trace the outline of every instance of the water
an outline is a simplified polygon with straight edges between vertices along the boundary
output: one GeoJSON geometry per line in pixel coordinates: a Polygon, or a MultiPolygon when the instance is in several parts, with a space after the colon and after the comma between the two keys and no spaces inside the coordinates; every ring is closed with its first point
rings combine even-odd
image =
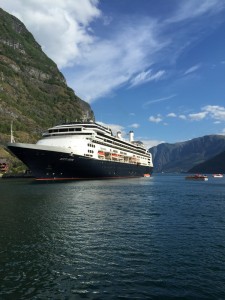
{"type": "Polygon", "coordinates": [[[225,179],[215,179],[210,177],[208,182],[185,181],[184,175],[167,175],[163,174],[144,179],[93,181],[80,181],[54,184],[36,183],[30,180],[0,180],[0,299],[146,299],[225,299],[225,179]]]}

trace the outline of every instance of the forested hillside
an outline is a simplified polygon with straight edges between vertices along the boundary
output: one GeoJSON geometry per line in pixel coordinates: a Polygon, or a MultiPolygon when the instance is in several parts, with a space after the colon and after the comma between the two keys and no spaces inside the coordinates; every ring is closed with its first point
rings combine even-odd
{"type": "MultiPolygon", "coordinates": [[[[1,148],[10,138],[10,125],[12,121],[16,141],[25,142],[34,142],[40,135],[42,131],[51,126],[62,122],[80,120],[84,115],[88,115],[93,119],[95,118],[89,105],[76,96],[73,90],[67,86],[65,79],[58,69],[56,64],[50,59],[45,54],[30,32],[26,28],[17,18],[0,9],[0,142],[1,148]]],[[[2,150],[0,150],[0,156],[4,156],[2,150]]]]}

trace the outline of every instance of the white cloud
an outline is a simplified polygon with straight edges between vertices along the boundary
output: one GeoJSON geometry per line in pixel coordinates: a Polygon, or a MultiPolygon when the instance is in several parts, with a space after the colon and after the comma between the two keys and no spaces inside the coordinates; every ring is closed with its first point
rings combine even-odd
{"type": "Polygon", "coordinates": [[[185,2],[184,1],[180,1],[180,5],[172,17],[166,21],[170,23],[174,22],[178,22],[186,20],[191,19],[204,15],[214,14],[219,12],[224,9],[225,4],[223,0],[206,0],[202,1],[196,0],[189,0],[185,2]]]}
{"type": "Polygon", "coordinates": [[[208,105],[201,108],[202,111],[201,112],[189,114],[186,118],[187,118],[192,121],[199,121],[204,119],[207,117],[213,120],[215,120],[214,123],[214,124],[218,124],[225,121],[225,107],[220,106],[216,105],[208,105]]]}
{"type": "Polygon", "coordinates": [[[174,113],[171,113],[167,114],[167,117],[171,117],[174,118],[178,116],[174,113]]]}
{"type": "Polygon", "coordinates": [[[178,115],[172,112],[172,113],[167,114],[167,117],[177,117],[183,120],[198,121],[204,120],[206,117],[211,119],[214,120],[213,124],[220,124],[221,122],[225,122],[225,107],[220,106],[216,105],[209,105],[202,107],[200,112],[195,113],[191,113],[187,115],[183,114],[178,115]]]}
{"type": "MultiPolygon", "coordinates": [[[[208,120],[210,119],[212,120],[214,124],[220,124],[225,121],[225,107],[220,106],[216,105],[208,105],[203,107],[202,107],[200,112],[194,113],[190,113],[186,115],[184,114],[177,115],[176,113],[172,112],[166,115],[166,117],[174,118],[178,118],[182,120],[193,121],[201,121],[207,118],[208,120]]],[[[148,121],[158,123],[162,121],[163,121],[163,117],[159,114],[155,117],[156,116],[150,116],[148,121]]],[[[164,125],[169,125],[166,123],[164,123],[164,125]]]]}
{"type": "Polygon", "coordinates": [[[132,124],[128,127],[135,128],[139,128],[141,126],[139,124],[135,123],[133,124],[132,124]]]}
{"type": "Polygon", "coordinates": [[[1,7],[18,17],[32,33],[47,55],[53,59],[57,63],[60,68],[73,64],[75,59],[78,59],[81,53],[83,48],[92,43],[94,38],[89,31],[89,24],[96,18],[100,17],[101,13],[97,7],[99,0],[78,0],[74,1],[68,0],[43,0],[35,1],[37,0],[1,0],[1,7]]]}
{"type": "Polygon", "coordinates": [[[208,105],[204,107],[203,106],[202,110],[208,113],[211,118],[216,120],[219,121],[225,121],[225,107],[214,105],[208,105]]]}
{"type": "MultiPolygon", "coordinates": [[[[165,41],[160,42],[156,37],[157,25],[149,20],[144,20],[134,24],[130,24],[114,29],[114,32],[106,39],[101,40],[97,39],[93,42],[92,47],[85,49],[79,63],[79,72],[75,72],[70,84],[74,85],[78,95],[89,102],[93,102],[95,99],[103,97],[110,94],[117,88],[128,83],[137,73],[141,73],[143,69],[150,65],[153,58],[156,53],[165,46],[165,41]]],[[[152,80],[162,76],[162,70],[157,73],[152,73],[152,80]]],[[[149,74],[147,74],[144,80],[150,80],[149,74]]],[[[141,79],[139,77],[139,84],[141,83],[141,79]]],[[[138,80],[136,78],[136,85],[138,80]]]]}
{"type": "Polygon", "coordinates": [[[152,81],[156,81],[163,77],[164,73],[165,75],[165,70],[161,70],[155,73],[154,74],[152,70],[148,70],[140,73],[133,78],[131,80],[131,87],[135,86],[152,81]]]}
{"type": "Polygon", "coordinates": [[[159,114],[157,117],[151,116],[149,117],[149,121],[154,123],[158,123],[162,121],[163,120],[161,116],[159,114]]]}
{"type": "Polygon", "coordinates": [[[202,120],[207,116],[208,112],[204,111],[204,112],[189,114],[188,116],[190,120],[194,121],[198,121],[202,120]]]}
{"type": "Polygon", "coordinates": [[[204,120],[206,117],[211,119],[214,120],[214,124],[218,124],[222,122],[225,122],[225,107],[220,106],[216,105],[208,105],[201,108],[201,112],[189,114],[187,116],[183,115],[184,114],[177,116],[180,118],[185,120],[198,121],[204,120]]]}
{"type": "Polygon", "coordinates": [[[187,75],[194,72],[200,68],[200,64],[196,65],[195,65],[189,68],[189,69],[185,71],[184,75],[187,75]]]}
{"type": "Polygon", "coordinates": [[[175,95],[171,95],[166,97],[161,98],[148,101],[143,104],[143,108],[146,108],[146,106],[156,103],[157,103],[169,100],[177,96],[175,95]]]}
{"type": "Polygon", "coordinates": [[[184,115],[182,114],[178,116],[180,119],[185,120],[188,118],[184,115]]]}

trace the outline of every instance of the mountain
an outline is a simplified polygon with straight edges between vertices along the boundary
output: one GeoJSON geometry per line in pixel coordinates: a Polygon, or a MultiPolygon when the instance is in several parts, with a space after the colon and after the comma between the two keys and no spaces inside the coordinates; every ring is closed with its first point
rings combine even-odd
{"type": "Polygon", "coordinates": [[[10,140],[10,125],[12,120],[15,139],[20,142],[33,142],[37,140],[41,132],[52,126],[62,122],[80,120],[86,115],[94,120],[94,115],[89,105],[76,96],[73,90],[67,86],[65,78],[58,69],[56,64],[42,51],[41,46],[37,43],[32,35],[26,28],[23,23],[15,17],[0,9],[0,121],[0,145],[3,145],[10,140]]]}
{"type": "Polygon", "coordinates": [[[213,157],[225,150],[225,136],[221,135],[209,135],[182,142],[173,144],[163,143],[149,149],[153,156],[154,170],[156,172],[186,172],[196,165],[200,164],[213,157]]]}
{"type": "Polygon", "coordinates": [[[208,160],[191,168],[188,172],[193,173],[203,173],[207,174],[220,173],[224,173],[225,175],[225,151],[223,151],[223,152],[208,160]]]}

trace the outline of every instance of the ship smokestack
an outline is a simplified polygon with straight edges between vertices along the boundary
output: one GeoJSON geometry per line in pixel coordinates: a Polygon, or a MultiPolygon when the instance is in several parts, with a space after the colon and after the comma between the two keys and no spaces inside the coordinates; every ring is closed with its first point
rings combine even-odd
{"type": "Polygon", "coordinates": [[[135,132],[131,131],[129,133],[129,141],[132,142],[134,141],[134,133],[135,132]]]}

